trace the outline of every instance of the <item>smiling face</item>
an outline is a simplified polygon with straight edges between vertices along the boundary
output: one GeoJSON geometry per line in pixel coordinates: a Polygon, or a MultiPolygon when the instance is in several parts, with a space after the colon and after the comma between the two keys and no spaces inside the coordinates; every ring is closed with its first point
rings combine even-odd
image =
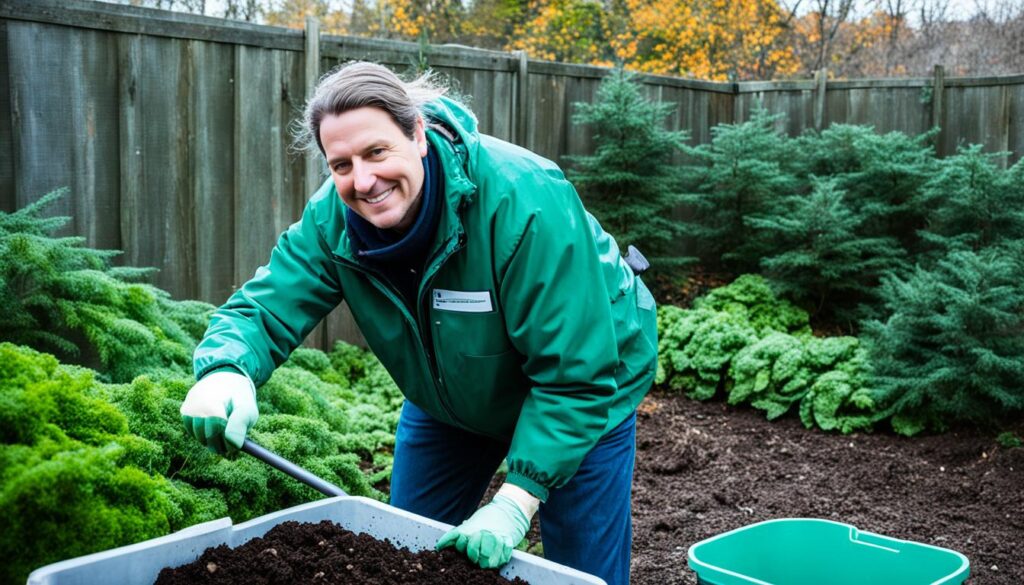
{"type": "Polygon", "coordinates": [[[427,155],[427,144],[422,119],[418,120],[412,139],[407,137],[386,111],[373,107],[361,107],[337,115],[329,114],[322,119],[319,130],[321,141],[334,183],[344,203],[356,213],[377,228],[407,231],[415,221],[420,206],[424,177],[422,158],[427,155]]]}

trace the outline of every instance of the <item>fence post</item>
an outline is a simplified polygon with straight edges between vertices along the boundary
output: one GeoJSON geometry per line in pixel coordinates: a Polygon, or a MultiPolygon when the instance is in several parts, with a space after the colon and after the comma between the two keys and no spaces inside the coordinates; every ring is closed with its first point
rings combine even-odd
{"type": "Polygon", "coordinates": [[[517,96],[515,109],[514,113],[515,117],[515,126],[513,130],[515,137],[513,142],[525,148],[527,147],[527,138],[529,119],[526,106],[528,98],[528,57],[525,51],[515,51],[518,56],[517,81],[517,96]]]}
{"type": "MultiPolygon", "coordinates": [[[[304,62],[305,68],[305,97],[308,101],[312,96],[320,75],[320,45],[319,22],[315,17],[307,16],[305,20],[304,62]]],[[[319,157],[315,152],[307,151],[305,155],[305,189],[307,197],[311,197],[320,185],[321,179],[319,157]]]]}
{"type": "Polygon", "coordinates": [[[815,72],[815,89],[814,122],[815,128],[820,131],[823,127],[825,123],[825,112],[827,81],[827,68],[822,68],[815,72]]]}
{"type": "Polygon", "coordinates": [[[945,128],[943,127],[944,109],[944,67],[941,65],[934,65],[934,76],[932,90],[932,128],[939,126],[939,131],[935,138],[935,143],[936,155],[940,157],[944,156],[944,142],[945,128]]]}
{"type": "MultiPolygon", "coordinates": [[[[304,74],[305,78],[304,101],[308,101],[312,96],[320,73],[319,68],[320,45],[319,40],[319,21],[314,17],[308,15],[305,19],[304,38],[304,74]]],[[[305,198],[309,198],[316,192],[320,182],[319,162],[317,152],[306,150],[304,154],[304,184],[305,198]]],[[[303,345],[327,351],[334,341],[328,335],[329,319],[326,318],[312,330],[303,345]]]]}

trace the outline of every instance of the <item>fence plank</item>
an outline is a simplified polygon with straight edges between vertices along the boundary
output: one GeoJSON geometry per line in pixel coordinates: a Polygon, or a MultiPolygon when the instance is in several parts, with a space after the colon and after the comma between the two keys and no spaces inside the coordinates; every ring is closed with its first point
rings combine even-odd
{"type": "Polygon", "coordinates": [[[515,82],[516,92],[513,103],[514,104],[513,119],[515,123],[512,142],[524,147],[528,144],[530,109],[532,102],[529,98],[529,61],[525,51],[518,51],[518,65],[515,75],[515,82]]]}
{"type": "Polygon", "coordinates": [[[153,283],[178,297],[193,298],[197,295],[195,248],[194,201],[191,196],[189,170],[193,168],[188,129],[194,126],[190,121],[189,99],[191,62],[186,41],[153,37],[143,42],[129,38],[121,47],[121,60],[126,63],[129,74],[122,87],[122,142],[127,148],[127,156],[122,156],[122,188],[121,192],[122,234],[126,262],[132,265],[157,267],[159,271],[153,283]]]}
{"type": "Polygon", "coordinates": [[[69,187],[70,193],[46,213],[68,215],[73,219],[60,233],[84,236],[89,247],[120,249],[118,210],[118,160],[109,155],[118,151],[117,123],[118,109],[116,78],[106,74],[116,68],[116,49],[109,35],[90,30],[70,29],[35,23],[9,22],[4,25],[8,33],[10,80],[8,111],[13,115],[4,116],[12,131],[5,134],[12,143],[7,158],[14,175],[7,181],[16,206],[20,207],[59,187],[69,187]]]}
{"type": "Polygon", "coordinates": [[[708,110],[706,100],[702,97],[706,94],[683,88],[667,88],[665,95],[665,100],[674,100],[677,104],[676,109],[679,129],[689,132],[689,145],[695,145],[710,142],[710,128],[707,124],[708,110]]]}
{"type": "MultiPolygon", "coordinates": [[[[597,90],[600,85],[600,80],[585,78],[567,78],[564,111],[563,115],[567,131],[564,145],[557,156],[552,158],[564,168],[571,165],[565,156],[590,154],[593,150],[593,139],[594,129],[592,125],[577,125],[572,122],[572,117],[576,110],[575,103],[591,103],[595,99],[597,90]]],[[[656,93],[661,87],[647,85],[646,88],[653,89],[656,93]]]]}
{"type": "MultiPolygon", "coordinates": [[[[239,284],[249,279],[258,267],[266,262],[279,234],[298,217],[296,198],[290,187],[292,180],[285,176],[292,172],[286,157],[287,131],[283,121],[288,110],[287,85],[286,78],[293,79],[290,69],[299,65],[298,59],[265,49],[239,46],[235,54],[235,173],[235,281],[239,284]]],[[[302,96],[302,83],[300,78],[294,90],[302,96]]]]}
{"type": "Polygon", "coordinates": [[[1007,87],[1008,116],[1007,149],[1013,153],[1009,162],[1013,164],[1019,162],[1024,154],[1024,84],[1007,87]]]}
{"type": "Polygon", "coordinates": [[[295,121],[301,119],[305,101],[305,63],[302,55],[292,52],[273,52],[280,64],[281,76],[279,129],[280,153],[282,164],[282,181],[277,187],[286,198],[286,204],[282,209],[278,221],[279,231],[282,231],[300,218],[306,202],[314,191],[307,190],[306,175],[306,160],[303,153],[293,148],[292,125],[295,121]]]}
{"type": "Polygon", "coordinates": [[[547,158],[554,160],[563,152],[566,120],[563,119],[566,99],[566,77],[533,73],[531,68],[528,81],[532,98],[528,113],[529,119],[529,126],[526,140],[527,148],[547,158]]]}
{"type": "Polygon", "coordinates": [[[302,49],[302,36],[300,32],[284,28],[252,24],[237,20],[203,16],[107,2],[72,0],[0,0],[0,18],[92,29],[107,32],[115,32],[182,39],[203,40],[298,51],[302,49]]]}
{"type": "Polygon", "coordinates": [[[11,119],[11,89],[9,80],[8,55],[7,21],[0,20],[0,212],[13,212],[16,208],[16,179],[14,157],[13,127],[11,119]]]}
{"type": "Polygon", "coordinates": [[[943,151],[947,154],[953,154],[960,145],[979,143],[987,145],[987,150],[995,152],[1006,148],[1005,128],[1009,123],[1007,116],[1010,107],[1006,102],[1009,96],[1000,87],[998,92],[986,87],[968,86],[952,87],[948,86],[945,93],[946,113],[945,119],[948,131],[943,133],[943,151]]]}
{"type": "Polygon", "coordinates": [[[234,77],[235,46],[201,41],[190,41],[193,63],[202,64],[193,71],[189,107],[193,114],[194,151],[191,188],[195,201],[197,296],[202,299],[219,304],[225,301],[235,288],[233,268],[235,249],[234,172],[235,160],[233,144],[234,126],[234,94],[236,85],[234,77]]]}
{"type": "Polygon", "coordinates": [[[104,249],[121,249],[120,228],[119,160],[110,154],[119,150],[118,122],[119,106],[117,79],[108,73],[117,69],[117,43],[111,34],[92,30],[77,30],[73,37],[73,50],[66,58],[74,60],[71,93],[66,96],[66,106],[71,110],[76,144],[72,161],[72,196],[75,202],[73,221],[75,233],[85,236],[88,246],[104,249]]]}
{"type": "MultiPolygon", "coordinates": [[[[312,98],[317,83],[321,73],[320,38],[319,22],[314,18],[307,16],[305,26],[305,51],[303,57],[303,86],[304,90],[303,101],[307,101],[312,98]]],[[[320,171],[322,165],[318,153],[307,151],[305,155],[305,191],[309,196],[316,191],[320,183],[320,171]]],[[[302,120],[302,112],[301,108],[295,119],[302,120]]]]}
{"type": "MultiPolygon", "coordinates": [[[[15,198],[16,208],[23,207],[55,189],[71,186],[76,141],[72,112],[67,103],[73,85],[75,61],[67,59],[74,45],[72,31],[60,29],[44,24],[9,22],[7,29],[11,97],[13,157],[16,189],[15,198]]],[[[74,203],[72,197],[65,197],[50,207],[46,215],[73,215],[74,203]]],[[[60,233],[65,236],[74,233],[72,225],[68,225],[60,233]]]]}
{"type": "Polygon", "coordinates": [[[827,119],[825,105],[827,92],[828,76],[828,72],[827,68],[822,68],[815,73],[816,80],[814,94],[814,128],[819,131],[824,128],[827,119]]]}
{"type": "Polygon", "coordinates": [[[491,135],[506,141],[513,142],[514,129],[518,119],[514,108],[516,87],[514,75],[510,73],[497,73],[493,75],[491,130],[491,135]]]}
{"type": "Polygon", "coordinates": [[[934,141],[936,152],[939,156],[943,156],[943,140],[942,136],[945,131],[943,122],[945,103],[945,72],[944,67],[937,64],[934,68],[934,79],[931,90],[931,103],[932,107],[930,121],[931,128],[939,127],[939,132],[934,141]]]}
{"type": "Polygon", "coordinates": [[[272,185],[276,182],[272,174],[270,141],[278,140],[276,136],[270,136],[270,129],[275,127],[280,114],[274,110],[275,101],[268,96],[280,82],[274,75],[268,54],[264,50],[236,47],[235,54],[234,150],[237,158],[234,170],[234,206],[235,212],[234,239],[236,243],[234,262],[234,281],[238,287],[251,277],[257,267],[265,263],[274,243],[275,224],[273,220],[275,203],[272,185]],[[271,124],[249,122],[257,120],[274,120],[271,124]],[[251,168],[262,172],[244,172],[251,168]]]}

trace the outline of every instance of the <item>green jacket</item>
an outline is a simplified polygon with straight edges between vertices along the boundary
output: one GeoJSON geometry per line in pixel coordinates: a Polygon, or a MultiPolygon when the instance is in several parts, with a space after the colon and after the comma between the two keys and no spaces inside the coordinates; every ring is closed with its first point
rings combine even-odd
{"type": "Polygon", "coordinates": [[[444,98],[428,105],[428,121],[441,122],[459,137],[431,129],[427,133],[445,172],[444,209],[422,279],[416,311],[410,311],[387,281],[356,259],[345,232],[344,205],[329,179],[310,200],[299,221],[282,234],[267,263],[216,312],[193,360],[197,379],[226,364],[243,369],[259,387],[330,310],[345,300],[368,344],[409,400],[440,421],[510,443],[508,480],[546,501],[549,490],[566,484],[597,440],[632,413],[651,385],[656,369],[656,323],[654,298],[621,258],[617,244],[584,209],[575,190],[555,164],[517,146],[478,133],[473,113],[444,98]]]}

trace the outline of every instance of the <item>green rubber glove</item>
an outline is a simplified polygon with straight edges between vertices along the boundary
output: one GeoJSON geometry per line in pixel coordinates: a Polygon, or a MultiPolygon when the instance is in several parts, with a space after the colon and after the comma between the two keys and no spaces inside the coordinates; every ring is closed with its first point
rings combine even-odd
{"type": "Polygon", "coordinates": [[[437,551],[453,545],[460,553],[466,554],[470,561],[485,569],[500,567],[509,561],[515,547],[524,537],[529,529],[532,513],[528,515],[513,499],[504,495],[499,491],[492,501],[478,510],[467,520],[441,537],[436,546],[437,551]]]}
{"type": "Polygon", "coordinates": [[[180,409],[180,413],[187,433],[192,435],[212,451],[223,454],[240,449],[248,431],[256,422],[258,415],[254,385],[247,376],[230,369],[221,369],[205,376],[190,389],[180,409]]]}

